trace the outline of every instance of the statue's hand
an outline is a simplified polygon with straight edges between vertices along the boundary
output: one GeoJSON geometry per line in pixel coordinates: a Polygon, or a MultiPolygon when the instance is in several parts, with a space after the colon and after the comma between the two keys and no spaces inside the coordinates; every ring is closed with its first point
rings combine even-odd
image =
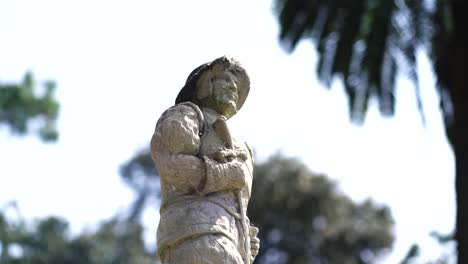
{"type": "Polygon", "coordinates": [[[228,157],[231,157],[230,150],[226,149],[221,149],[214,153],[214,159],[219,162],[223,163],[229,161],[228,157]]]}
{"type": "Polygon", "coordinates": [[[253,263],[255,259],[255,258],[258,254],[260,246],[260,241],[258,237],[257,236],[259,230],[257,227],[251,226],[249,228],[250,241],[251,251],[251,263],[253,263]]]}
{"type": "Polygon", "coordinates": [[[236,157],[240,158],[241,160],[246,161],[248,158],[248,153],[246,151],[242,150],[238,149],[240,150],[237,150],[236,157]]]}
{"type": "Polygon", "coordinates": [[[248,157],[248,155],[246,151],[238,149],[230,150],[232,149],[219,149],[214,155],[214,159],[218,161],[219,162],[226,162],[231,161],[237,158],[243,161],[246,161],[248,157]]]}

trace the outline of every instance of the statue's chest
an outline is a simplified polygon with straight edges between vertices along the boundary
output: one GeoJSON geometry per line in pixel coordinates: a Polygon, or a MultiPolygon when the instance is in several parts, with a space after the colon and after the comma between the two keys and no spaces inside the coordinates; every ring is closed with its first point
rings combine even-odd
{"type": "MultiPolygon", "coordinates": [[[[220,136],[214,129],[211,125],[208,125],[207,128],[201,137],[200,155],[202,156],[206,156],[210,158],[214,158],[216,152],[220,151],[218,150],[226,149],[226,145],[225,140],[220,137],[220,136]]],[[[234,149],[243,149],[241,145],[233,138],[232,140],[234,149]]]]}
{"type": "MultiPolygon", "coordinates": [[[[216,153],[222,150],[226,150],[226,146],[225,139],[217,133],[217,131],[211,126],[206,126],[207,128],[201,137],[201,141],[199,153],[199,156],[205,156],[212,159],[216,160],[216,153]]],[[[252,164],[252,160],[250,156],[250,152],[246,144],[242,141],[237,140],[231,136],[232,144],[232,149],[236,150],[240,150],[249,155],[246,161],[242,161],[243,165],[243,169],[245,174],[246,186],[242,191],[244,194],[244,206],[247,205],[251,190],[252,178],[253,177],[252,172],[253,168],[252,164]]]]}

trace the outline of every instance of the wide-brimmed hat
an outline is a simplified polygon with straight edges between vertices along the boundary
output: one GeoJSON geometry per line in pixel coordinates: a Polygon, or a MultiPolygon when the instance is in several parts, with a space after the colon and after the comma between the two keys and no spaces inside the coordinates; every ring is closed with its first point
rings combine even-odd
{"type": "Polygon", "coordinates": [[[229,59],[224,56],[219,58],[218,58],[211,62],[205,63],[198,67],[190,73],[184,86],[179,93],[177,97],[175,102],[176,104],[188,101],[193,101],[194,95],[197,88],[197,84],[198,80],[202,77],[208,77],[213,76],[220,72],[227,71],[234,75],[236,78],[236,83],[238,90],[237,111],[241,108],[245,101],[250,89],[250,81],[248,76],[244,68],[240,64],[240,63],[233,59],[229,59]]]}

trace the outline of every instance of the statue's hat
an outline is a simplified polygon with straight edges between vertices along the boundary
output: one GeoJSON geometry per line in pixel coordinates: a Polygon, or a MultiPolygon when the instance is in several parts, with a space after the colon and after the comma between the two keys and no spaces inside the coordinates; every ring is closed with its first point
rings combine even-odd
{"type": "Polygon", "coordinates": [[[209,76],[213,76],[223,71],[227,71],[234,75],[236,79],[235,81],[238,89],[238,93],[237,110],[241,108],[245,101],[250,89],[250,81],[248,76],[244,68],[240,64],[240,63],[233,59],[229,59],[224,56],[214,60],[214,61],[203,64],[192,71],[188,77],[186,82],[184,86],[179,93],[177,97],[175,102],[176,104],[188,101],[192,101],[197,87],[197,82],[202,76],[212,78],[209,76]]]}

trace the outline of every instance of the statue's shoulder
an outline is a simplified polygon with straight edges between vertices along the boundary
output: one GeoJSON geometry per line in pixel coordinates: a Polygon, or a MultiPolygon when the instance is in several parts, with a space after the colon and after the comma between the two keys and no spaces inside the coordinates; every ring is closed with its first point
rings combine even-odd
{"type": "Polygon", "coordinates": [[[195,104],[191,102],[183,102],[172,106],[165,111],[158,120],[157,127],[165,122],[178,120],[183,121],[189,121],[194,122],[198,125],[201,130],[204,126],[204,117],[202,112],[200,108],[195,104]]]}
{"type": "Polygon", "coordinates": [[[199,107],[195,104],[190,102],[184,102],[172,106],[165,110],[161,117],[167,116],[178,115],[191,115],[196,114],[201,111],[199,107]]]}

